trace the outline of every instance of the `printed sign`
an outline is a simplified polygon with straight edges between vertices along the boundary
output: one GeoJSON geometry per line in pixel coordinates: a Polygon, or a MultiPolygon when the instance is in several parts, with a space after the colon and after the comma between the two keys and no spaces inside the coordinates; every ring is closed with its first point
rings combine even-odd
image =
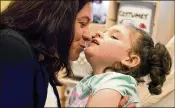
{"type": "Polygon", "coordinates": [[[120,5],[118,12],[118,18],[117,23],[120,24],[132,24],[144,30],[150,34],[151,34],[153,26],[154,5],[152,4],[148,4],[150,5],[146,4],[145,6],[145,2],[141,3],[142,4],[138,3],[139,4],[135,3],[133,5],[133,1],[132,3],[127,3],[121,2],[120,5]]]}

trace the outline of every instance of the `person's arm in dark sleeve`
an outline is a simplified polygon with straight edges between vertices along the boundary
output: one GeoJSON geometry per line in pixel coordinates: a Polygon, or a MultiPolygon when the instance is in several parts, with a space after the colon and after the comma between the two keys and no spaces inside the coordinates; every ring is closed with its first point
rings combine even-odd
{"type": "Polygon", "coordinates": [[[34,103],[34,71],[35,73],[34,68],[33,57],[29,49],[21,40],[17,38],[12,36],[7,35],[5,36],[0,36],[0,108],[5,108],[9,107],[22,108],[33,107],[34,103]]]}

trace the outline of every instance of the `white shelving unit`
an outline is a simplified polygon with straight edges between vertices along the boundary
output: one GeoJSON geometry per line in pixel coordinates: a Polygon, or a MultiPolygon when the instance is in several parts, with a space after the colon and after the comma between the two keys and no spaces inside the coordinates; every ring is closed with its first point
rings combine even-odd
{"type": "Polygon", "coordinates": [[[119,1],[110,1],[108,13],[107,17],[106,28],[111,27],[109,26],[115,25],[118,19],[118,10],[120,6],[120,4],[125,2],[127,3],[129,2],[133,4],[135,3],[136,5],[140,3],[142,3],[153,4],[155,7],[155,13],[153,14],[154,18],[152,19],[153,21],[151,29],[152,29],[152,39],[153,37],[154,41],[164,43],[162,44],[166,44],[171,38],[174,34],[174,19],[175,21],[174,13],[175,15],[174,8],[174,1],[148,1],[144,0],[136,1],[121,1],[117,0],[119,1]],[[166,39],[164,38],[165,36],[166,38],[166,39]]]}

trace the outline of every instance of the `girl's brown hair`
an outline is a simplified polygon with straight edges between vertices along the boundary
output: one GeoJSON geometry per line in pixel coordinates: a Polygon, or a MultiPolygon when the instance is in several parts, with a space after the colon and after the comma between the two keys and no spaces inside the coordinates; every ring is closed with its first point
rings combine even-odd
{"type": "Polygon", "coordinates": [[[134,26],[130,25],[126,25],[126,28],[130,30],[131,31],[131,35],[134,36],[135,40],[132,40],[132,48],[129,53],[130,54],[132,53],[137,55],[139,56],[141,61],[139,65],[135,67],[131,68],[124,65],[119,62],[114,63],[114,65],[105,69],[105,72],[107,69],[111,69],[117,72],[130,75],[134,77],[138,82],[142,82],[144,81],[140,78],[142,77],[149,74],[151,81],[148,85],[150,86],[148,88],[151,94],[159,95],[162,91],[161,89],[166,79],[166,75],[168,75],[171,68],[172,63],[170,55],[168,51],[164,45],[160,43],[158,43],[154,45],[154,43],[150,35],[144,31],[134,26]]]}

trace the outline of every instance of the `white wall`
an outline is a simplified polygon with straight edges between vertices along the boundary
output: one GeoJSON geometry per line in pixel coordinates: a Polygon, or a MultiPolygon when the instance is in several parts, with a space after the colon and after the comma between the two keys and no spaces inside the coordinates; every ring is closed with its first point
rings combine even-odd
{"type": "Polygon", "coordinates": [[[174,22],[175,18],[174,17],[175,12],[174,11],[174,1],[161,1],[157,3],[157,16],[155,17],[155,21],[157,22],[155,26],[156,26],[154,30],[155,31],[153,35],[153,39],[154,38],[156,42],[160,42],[164,44],[166,44],[171,38],[174,34],[174,25],[175,27],[174,22]]]}
{"type": "Polygon", "coordinates": [[[156,104],[154,104],[151,106],[149,107],[175,107],[175,102],[174,104],[175,96],[174,98],[175,94],[175,93],[173,90],[173,92],[169,94],[169,95],[165,97],[160,101],[156,104]],[[166,103],[166,104],[165,105],[165,103],[166,103]]]}

